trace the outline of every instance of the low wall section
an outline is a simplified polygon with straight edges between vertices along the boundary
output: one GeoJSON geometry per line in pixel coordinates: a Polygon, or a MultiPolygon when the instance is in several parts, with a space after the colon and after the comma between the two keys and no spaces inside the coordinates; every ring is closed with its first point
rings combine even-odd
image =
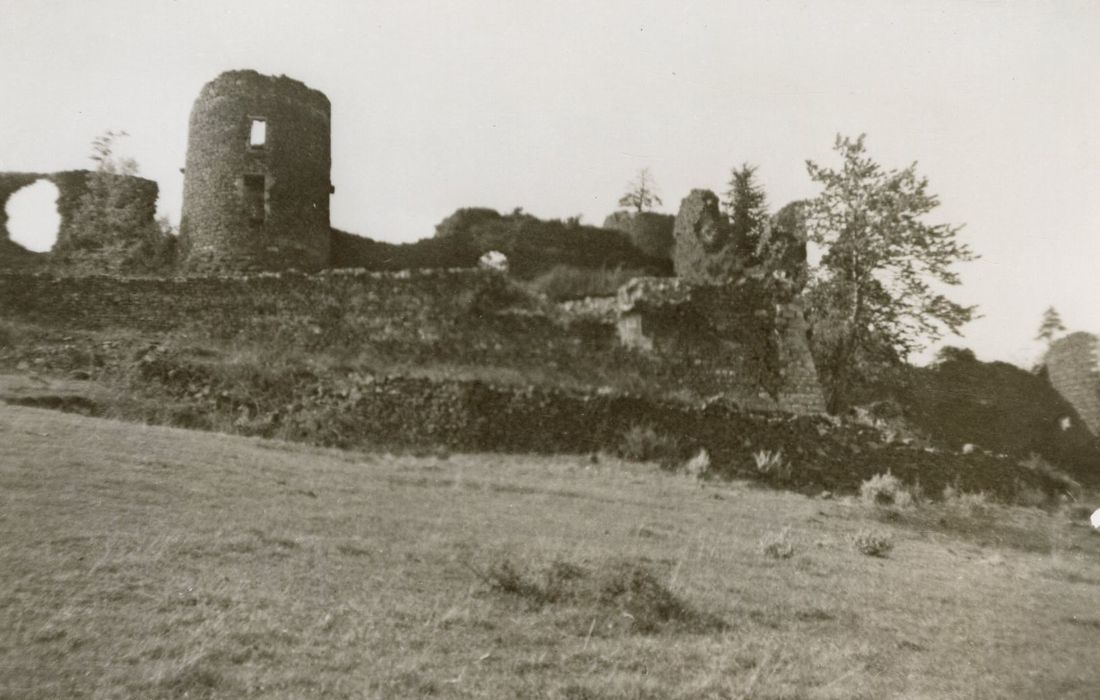
{"type": "Polygon", "coordinates": [[[535,299],[499,273],[477,270],[427,270],[397,273],[334,271],[313,275],[294,273],[170,278],[60,277],[43,274],[0,274],[0,318],[66,329],[99,330],[124,329],[146,333],[191,332],[216,339],[268,344],[301,353],[359,358],[369,355],[381,359],[379,365],[457,366],[508,371],[521,382],[612,388],[662,395],[685,393],[699,397],[722,395],[749,409],[818,412],[822,407],[800,313],[786,306],[762,319],[754,308],[730,316],[730,323],[741,327],[717,331],[737,337],[720,352],[711,352],[713,328],[683,329],[684,342],[671,351],[647,352],[622,346],[613,323],[584,316],[573,317],[535,299]]]}

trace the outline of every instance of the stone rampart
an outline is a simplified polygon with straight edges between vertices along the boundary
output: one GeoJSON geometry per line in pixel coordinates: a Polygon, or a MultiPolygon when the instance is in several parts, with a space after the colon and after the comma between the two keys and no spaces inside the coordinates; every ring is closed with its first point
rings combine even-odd
{"type": "Polygon", "coordinates": [[[607,386],[657,395],[687,394],[698,397],[721,395],[748,409],[812,412],[819,410],[816,388],[793,358],[808,358],[804,336],[801,344],[784,340],[793,330],[775,331],[776,312],[701,294],[701,308],[729,306],[718,326],[691,323],[701,313],[690,304],[669,306],[669,323],[689,322],[676,331],[684,339],[678,351],[661,336],[661,352],[645,352],[620,343],[614,323],[588,314],[571,315],[533,298],[500,273],[474,270],[438,270],[391,273],[332,271],[315,275],[292,273],[164,278],[62,277],[44,274],[0,274],[0,318],[69,330],[119,330],[153,334],[181,331],[202,337],[287,348],[292,353],[350,356],[372,355],[389,364],[431,367],[465,367],[555,384],[595,387],[607,386]],[[734,335],[736,342],[724,343],[712,333],[734,335]]]}

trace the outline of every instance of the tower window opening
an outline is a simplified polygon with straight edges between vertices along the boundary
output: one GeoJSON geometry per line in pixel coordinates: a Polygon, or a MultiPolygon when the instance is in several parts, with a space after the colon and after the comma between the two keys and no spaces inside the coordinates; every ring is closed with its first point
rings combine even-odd
{"type": "Polygon", "coordinates": [[[266,120],[261,118],[253,118],[251,122],[249,145],[252,147],[263,147],[266,143],[266,120]]]}
{"type": "Polygon", "coordinates": [[[245,175],[243,179],[243,197],[245,210],[252,222],[263,223],[266,217],[266,188],[265,175],[245,175]]]}

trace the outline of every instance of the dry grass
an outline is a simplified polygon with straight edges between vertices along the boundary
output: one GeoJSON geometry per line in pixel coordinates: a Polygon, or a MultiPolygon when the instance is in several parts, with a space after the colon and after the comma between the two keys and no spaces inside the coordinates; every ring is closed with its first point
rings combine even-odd
{"type": "Polygon", "coordinates": [[[420,457],[337,452],[274,442],[133,425],[33,409],[0,407],[0,698],[496,697],[563,698],[908,698],[1033,697],[1090,698],[1100,696],[1100,617],[1100,537],[1063,516],[1030,509],[996,511],[1047,544],[1040,549],[984,543],[906,521],[886,522],[850,499],[824,501],[732,485],[712,486],[647,465],[602,459],[475,455],[420,457]],[[519,582],[561,592],[552,603],[535,604],[474,574],[509,561],[519,582]],[[787,525],[801,544],[796,558],[782,561],[759,555],[761,539],[787,525]],[[852,535],[872,525],[895,543],[888,559],[862,556],[851,547],[852,535]],[[623,612],[637,616],[639,600],[658,612],[657,624],[644,632],[624,623],[623,612]],[[714,620],[712,625],[667,623],[696,617],[714,620]]]}

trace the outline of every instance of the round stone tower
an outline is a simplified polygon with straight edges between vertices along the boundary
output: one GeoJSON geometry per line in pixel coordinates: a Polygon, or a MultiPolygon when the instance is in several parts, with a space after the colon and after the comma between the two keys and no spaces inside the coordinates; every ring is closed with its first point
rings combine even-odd
{"type": "Polygon", "coordinates": [[[250,70],[225,72],[204,86],[191,111],[184,183],[180,241],[185,268],[194,271],[317,270],[328,266],[330,245],[329,198],[333,190],[330,180],[330,102],[324,94],[286,76],[266,76],[250,70]]]}

